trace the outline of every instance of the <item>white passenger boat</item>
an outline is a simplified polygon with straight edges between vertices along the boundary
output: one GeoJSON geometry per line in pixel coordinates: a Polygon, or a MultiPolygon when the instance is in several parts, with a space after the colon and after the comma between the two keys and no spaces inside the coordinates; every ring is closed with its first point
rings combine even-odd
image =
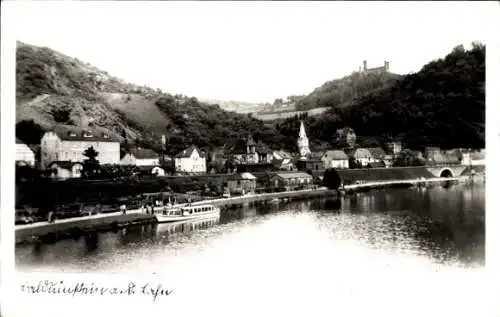
{"type": "Polygon", "coordinates": [[[221,215],[220,214],[220,208],[214,206],[210,204],[201,204],[199,205],[170,206],[160,207],[156,207],[154,213],[156,217],[158,222],[162,223],[169,222],[186,221],[184,220],[207,218],[221,215]]]}

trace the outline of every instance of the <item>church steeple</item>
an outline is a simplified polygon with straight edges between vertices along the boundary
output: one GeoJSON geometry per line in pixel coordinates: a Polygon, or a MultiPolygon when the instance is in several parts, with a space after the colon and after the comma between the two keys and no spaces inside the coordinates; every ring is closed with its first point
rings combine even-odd
{"type": "Polygon", "coordinates": [[[255,149],[256,145],[251,134],[249,134],[249,136],[247,140],[247,152],[248,154],[253,153],[255,153],[255,149]]]}
{"type": "Polygon", "coordinates": [[[309,148],[309,143],[305,130],[304,124],[302,120],[301,121],[299,135],[299,137],[297,143],[299,151],[300,157],[304,160],[311,152],[309,148]]]}

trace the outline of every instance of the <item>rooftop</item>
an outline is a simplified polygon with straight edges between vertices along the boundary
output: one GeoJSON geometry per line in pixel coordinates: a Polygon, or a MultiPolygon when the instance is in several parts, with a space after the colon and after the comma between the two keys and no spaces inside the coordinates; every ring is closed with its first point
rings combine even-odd
{"type": "Polygon", "coordinates": [[[311,178],[313,177],[309,174],[302,172],[279,172],[274,174],[278,176],[278,177],[286,179],[295,178],[311,178]]]}
{"type": "Polygon", "coordinates": [[[155,159],[159,158],[159,155],[157,153],[150,149],[142,148],[133,148],[135,149],[131,149],[130,152],[136,159],[155,159]]]}
{"type": "Polygon", "coordinates": [[[194,146],[192,146],[184,150],[176,155],[176,158],[187,158],[191,157],[195,149],[199,154],[203,159],[205,157],[205,153],[201,151],[196,147],[194,146]]]}
{"type": "Polygon", "coordinates": [[[61,140],[68,141],[87,141],[110,142],[120,142],[120,139],[114,135],[110,133],[107,129],[99,127],[93,127],[83,128],[74,126],[66,125],[56,125],[50,130],[55,133],[56,133],[61,140]]]}
{"type": "Polygon", "coordinates": [[[347,160],[348,158],[347,154],[344,151],[340,150],[327,150],[323,155],[323,157],[332,160],[347,160]]]}

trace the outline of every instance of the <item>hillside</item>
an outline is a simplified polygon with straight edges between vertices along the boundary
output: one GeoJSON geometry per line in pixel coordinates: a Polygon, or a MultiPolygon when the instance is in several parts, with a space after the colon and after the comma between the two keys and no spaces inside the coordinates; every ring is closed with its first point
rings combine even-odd
{"type": "Polygon", "coordinates": [[[89,126],[93,125],[106,128],[117,137],[126,136],[129,142],[137,142],[149,147],[159,149],[162,134],[166,134],[171,143],[167,146],[168,153],[175,154],[189,144],[197,145],[206,149],[222,145],[229,140],[246,135],[251,131],[265,142],[282,142],[273,127],[265,126],[263,122],[244,115],[224,111],[218,106],[200,102],[195,98],[179,95],[172,96],[160,90],[128,83],[77,59],[65,55],[48,48],[38,47],[18,42],[16,57],[17,70],[16,75],[16,135],[22,140],[28,143],[38,143],[43,132],[58,123],[79,126],[89,126]],[[168,107],[163,103],[169,99],[168,107]]]}
{"type": "Polygon", "coordinates": [[[349,105],[355,100],[376,92],[390,86],[402,76],[388,72],[370,72],[366,73],[360,72],[354,72],[350,75],[342,78],[329,81],[314,90],[309,94],[297,100],[295,104],[297,110],[307,110],[320,107],[344,107],[349,105]]]}
{"type": "Polygon", "coordinates": [[[244,114],[250,113],[258,111],[265,109],[266,105],[262,103],[254,103],[239,101],[227,100],[209,99],[197,98],[202,102],[209,104],[218,104],[223,110],[233,112],[244,114]]]}
{"type": "MultiPolygon", "coordinates": [[[[320,117],[305,117],[306,125],[315,141],[335,144],[334,136],[336,129],[346,126],[353,127],[358,135],[371,137],[364,139],[371,144],[382,144],[388,140],[402,140],[405,146],[416,149],[420,149],[425,146],[439,146],[443,148],[485,148],[485,49],[484,45],[475,43],[471,50],[466,50],[460,45],[445,57],[428,63],[417,73],[407,75],[389,85],[352,102],[349,107],[335,107],[326,112],[320,117]]],[[[290,118],[277,123],[277,127],[281,134],[290,133],[298,128],[298,118],[290,118]]],[[[336,100],[325,99],[325,103],[335,103],[336,100]]]]}
{"type": "MultiPolygon", "coordinates": [[[[61,123],[79,126],[95,125],[108,128],[113,133],[119,137],[124,130],[129,139],[141,139],[142,129],[158,128],[155,123],[143,125],[139,121],[137,126],[130,125],[130,121],[135,121],[133,117],[129,118],[118,112],[107,102],[107,93],[123,94],[136,93],[143,95],[154,95],[155,91],[146,87],[129,84],[75,58],[70,57],[47,48],[38,47],[18,42],[16,54],[16,122],[32,120],[44,130],[50,129],[54,124],[61,123]]],[[[154,100],[149,103],[154,104],[154,100]]]]}

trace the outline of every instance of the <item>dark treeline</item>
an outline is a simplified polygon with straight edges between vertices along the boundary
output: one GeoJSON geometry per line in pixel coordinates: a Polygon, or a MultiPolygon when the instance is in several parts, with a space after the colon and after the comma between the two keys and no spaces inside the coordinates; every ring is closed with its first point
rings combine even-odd
{"type": "MultiPolygon", "coordinates": [[[[484,148],[485,144],[485,45],[474,43],[472,49],[466,51],[462,46],[458,46],[444,58],[428,63],[419,72],[407,75],[390,86],[353,101],[352,105],[340,108],[333,108],[320,117],[296,117],[280,121],[276,125],[280,134],[295,136],[301,118],[305,121],[309,138],[316,144],[323,142],[333,144],[336,129],[346,126],[353,127],[357,135],[370,137],[361,138],[360,145],[366,146],[394,139],[402,141],[407,147],[418,149],[428,146],[438,146],[444,148],[484,148]]],[[[295,139],[286,141],[287,147],[294,146],[295,139]]]]}
{"type": "Polygon", "coordinates": [[[267,124],[250,116],[224,111],[217,105],[211,105],[200,102],[195,98],[191,98],[182,100],[169,95],[164,95],[156,101],[156,105],[171,118],[172,123],[166,127],[167,135],[167,150],[170,154],[174,154],[178,153],[190,145],[195,145],[206,151],[211,150],[238,139],[246,138],[250,132],[257,141],[261,141],[265,143],[279,148],[285,145],[285,137],[278,134],[274,126],[267,124]]]}
{"type": "MultiPolygon", "coordinates": [[[[196,98],[180,97],[162,93],[155,103],[172,121],[166,125],[167,144],[166,149],[168,154],[175,155],[190,145],[196,145],[206,152],[241,138],[246,138],[250,132],[256,141],[260,141],[275,149],[284,149],[295,152],[300,120],[304,120],[312,151],[319,151],[335,145],[337,128],[352,127],[358,136],[357,143],[361,146],[378,146],[389,140],[400,140],[409,148],[420,149],[426,146],[438,146],[444,148],[456,148],[461,147],[484,148],[485,122],[485,45],[474,43],[470,50],[465,50],[463,46],[458,46],[446,57],[428,63],[419,72],[399,77],[388,73],[376,74],[353,74],[350,80],[328,82],[303,99],[307,101],[306,108],[330,106],[330,110],[317,117],[297,117],[266,123],[246,115],[224,111],[218,106],[200,102],[196,98]],[[356,76],[366,76],[362,79],[355,80],[356,76]]],[[[19,122],[15,134],[27,143],[37,143],[43,131],[35,122],[19,122]]],[[[160,150],[160,134],[134,141],[138,144],[160,150]]]]}

